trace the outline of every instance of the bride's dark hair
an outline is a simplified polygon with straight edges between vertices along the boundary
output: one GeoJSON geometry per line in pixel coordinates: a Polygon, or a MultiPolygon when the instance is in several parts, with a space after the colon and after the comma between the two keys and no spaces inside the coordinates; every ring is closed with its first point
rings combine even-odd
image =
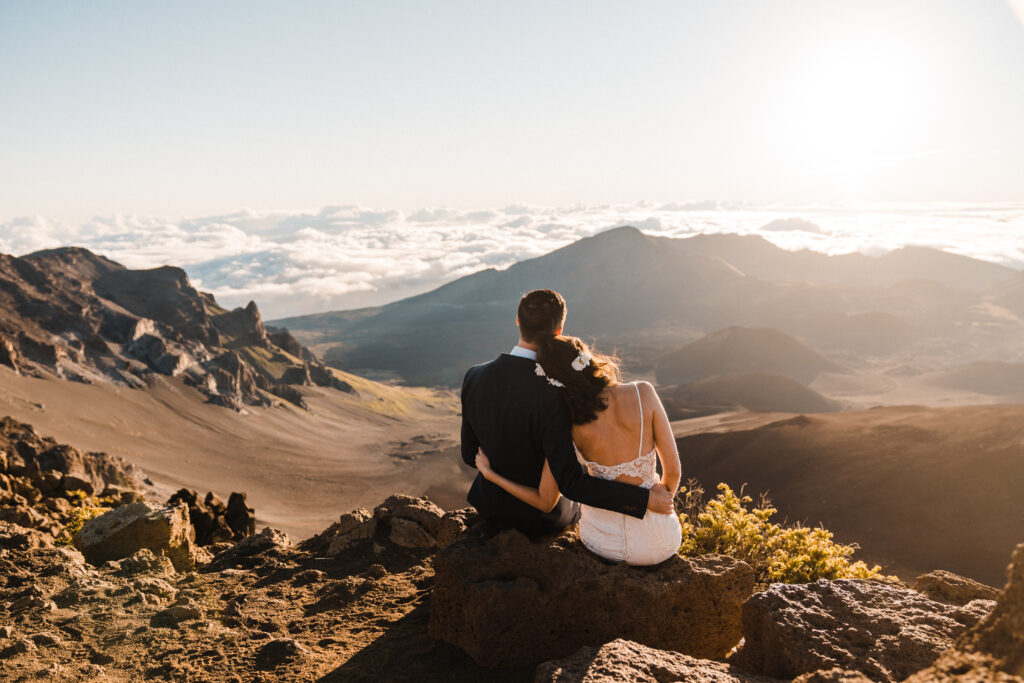
{"type": "Polygon", "coordinates": [[[576,337],[560,335],[545,338],[539,345],[537,360],[548,378],[556,380],[562,384],[573,424],[585,424],[596,419],[598,413],[608,407],[607,401],[601,395],[605,388],[620,383],[619,360],[613,356],[599,354],[590,349],[586,343],[576,337]]]}

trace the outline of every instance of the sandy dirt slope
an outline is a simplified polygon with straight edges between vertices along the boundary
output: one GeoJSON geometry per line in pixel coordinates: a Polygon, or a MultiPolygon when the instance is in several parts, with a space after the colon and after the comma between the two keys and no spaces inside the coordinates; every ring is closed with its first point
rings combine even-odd
{"type": "Polygon", "coordinates": [[[685,477],[694,476],[711,492],[720,480],[737,487],[747,482],[747,493],[768,492],[783,516],[832,529],[838,541],[859,543],[864,550],[857,556],[885,565],[891,571],[908,578],[940,567],[996,586],[1003,582],[1006,556],[1018,542],[1024,523],[1024,497],[1020,493],[1024,475],[1024,405],[1007,404],[934,408],[918,406],[886,406],[861,411],[803,416],[774,413],[731,413],[673,423],[685,477]]]}
{"type": "Polygon", "coordinates": [[[233,491],[245,491],[260,524],[273,525],[301,539],[327,527],[342,512],[361,506],[372,506],[394,492],[428,496],[447,508],[464,507],[472,470],[463,466],[457,454],[458,438],[457,400],[452,393],[384,386],[353,377],[358,396],[319,387],[302,387],[309,413],[288,404],[270,408],[247,407],[242,413],[207,403],[197,391],[172,378],[155,376],[148,389],[132,389],[104,384],[85,384],[52,379],[25,378],[0,366],[0,413],[31,424],[41,433],[83,449],[120,454],[145,470],[163,496],[183,486],[224,496],[233,491]]]}

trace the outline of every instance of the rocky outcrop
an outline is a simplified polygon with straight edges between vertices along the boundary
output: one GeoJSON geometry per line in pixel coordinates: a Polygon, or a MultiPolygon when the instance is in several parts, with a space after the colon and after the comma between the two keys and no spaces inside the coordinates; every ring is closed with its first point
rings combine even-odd
{"type": "Polygon", "coordinates": [[[167,557],[179,572],[195,568],[197,556],[194,531],[190,522],[186,505],[154,507],[144,503],[133,503],[121,506],[87,521],[73,538],[74,545],[92,565],[100,565],[111,560],[118,560],[129,556],[143,548],[167,557]]]}
{"type": "Polygon", "coordinates": [[[247,505],[245,493],[231,493],[227,505],[211,491],[201,500],[197,491],[182,488],[167,500],[168,505],[184,504],[188,507],[189,519],[195,532],[195,541],[197,546],[206,546],[215,543],[242,539],[255,533],[255,520],[254,509],[247,505]]]}
{"type": "Polygon", "coordinates": [[[407,549],[431,550],[450,545],[465,531],[468,525],[475,517],[475,513],[469,509],[447,512],[427,499],[393,494],[372,511],[360,508],[342,515],[338,521],[319,534],[303,542],[303,549],[333,557],[346,552],[359,552],[369,541],[386,542],[407,549]]]}
{"type": "Polygon", "coordinates": [[[1001,683],[1024,683],[1024,544],[1020,544],[1014,551],[1008,571],[1008,582],[997,599],[995,607],[987,617],[962,635],[954,647],[943,655],[933,666],[918,673],[909,679],[907,683],[970,683],[984,681],[997,681],[1001,683]]]}
{"type": "Polygon", "coordinates": [[[219,335],[198,292],[192,287],[185,272],[178,267],[165,266],[146,270],[113,269],[95,281],[93,286],[97,294],[121,306],[128,311],[142,318],[150,319],[167,326],[182,338],[196,340],[207,347],[216,347],[220,345],[219,335]]]}
{"type": "Polygon", "coordinates": [[[272,405],[279,398],[301,405],[301,395],[291,386],[316,384],[350,391],[351,387],[311,364],[314,359],[286,332],[275,337],[289,347],[286,351],[270,340],[255,303],[228,312],[218,306],[212,295],[196,292],[181,268],[165,267],[148,270],[131,270],[82,248],[69,247],[38,252],[18,258],[0,254],[0,363],[24,375],[57,377],[82,382],[111,382],[135,388],[145,386],[152,374],[178,376],[207,395],[213,402],[239,410],[246,405],[272,405]]]}
{"type": "Polygon", "coordinates": [[[753,589],[753,570],[746,564],[718,554],[694,558],[674,557],[654,568],[637,568],[606,563],[586,550],[573,530],[535,542],[516,531],[504,531],[489,539],[469,535],[439,552],[435,560],[436,584],[433,592],[430,620],[430,635],[461,647],[479,664],[489,667],[522,666],[572,654],[581,647],[624,638],[652,647],[704,658],[722,658],[740,639],[740,606],[753,589]]]}
{"type": "Polygon", "coordinates": [[[322,363],[314,360],[308,363],[310,379],[315,385],[329,387],[348,393],[356,393],[355,388],[347,382],[338,378],[332,370],[322,363]]]}
{"type": "Polygon", "coordinates": [[[0,422],[0,519],[40,531],[51,541],[64,535],[64,526],[82,514],[82,507],[110,506],[142,499],[148,481],[141,472],[122,458],[101,453],[86,453],[36,434],[31,426],[4,417],[0,422]]]}
{"type": "Polygon", "coordinates": [[[965,577],[943,570],[937,570],[917,577],[915,584],[915,589],[934,600],[951,604],[963,605],[977,599],[994,600],[999,596],[999,590],[969,578],[965,577]]]}
{"type": "Polygon", "coordinates": [[[300,359],[304,358],[303,347],[288,330],[287,328],[268,328],[266,333],[269,340],[275,345],[290,354],[300,359]]]}
{"type": "Polygon", "coordinates": [[[654,649],[628,640],[618,639],[599,647],[584,647],[570,657],[543,663],[536,669],[535,683],[619,683],[625,681],[633,683],[661,683],[667,681],[699,681],[703,683],[777,683],[777,679],[746,673],[726,663],[692,657],[678,653],[654,649]]]}
{"type": "Polygon", "coordinates": [[[969,627],[977,623],[992,609],[993,602],[978,599],[962,606],[936,602],[917,592],[880,581],[845,579],[796,585],[775,584],[765,591],[754,595],[743,604],[742,614],[744,645],[732,660],[735,665],[750,671],[778,678],[793,678],[800,675],[834,667],[863,673],[874,681],[899,681],[929,665],[969,627]]]}
{"type": "Polygon", "coordinates": [[[272,346],[255,302],[251,301],[243,308],[239,308],[214,316],[213,321],[218,330],[226,337],[225,344],[226,348],[237,348],[247,346],[266,348],[272,346]]]}
{"type": "Polygon", "coordinates": [[[4,336],[0,336],[0,365],[5,365],[20,375],[19,353],[16,346],[12,340],[4,336]]]}

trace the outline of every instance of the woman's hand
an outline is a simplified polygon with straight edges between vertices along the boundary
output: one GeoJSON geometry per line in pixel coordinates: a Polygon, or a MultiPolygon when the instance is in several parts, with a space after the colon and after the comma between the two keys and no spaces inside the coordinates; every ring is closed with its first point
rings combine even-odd
{"type": "Polygon", "coordinates": [[[477,468],[486,479],[493,471],[491,468],[489,460],[482,449],[478,449],[475,462],[477,468]]]}

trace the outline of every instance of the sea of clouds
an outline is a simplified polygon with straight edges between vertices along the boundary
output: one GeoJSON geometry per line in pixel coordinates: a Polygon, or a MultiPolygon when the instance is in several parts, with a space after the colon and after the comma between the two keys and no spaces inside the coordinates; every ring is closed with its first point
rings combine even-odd
{"type": "Polygon", "coordinates": [[[683,237],[699,233],[757,233],[786,250],[806,248],[830,254],[857,251],[875,256],[905,245],[930,246],[1024,270],[1024,204],[961,204],[762,205],[705,201],[620,205],[552,207],[513,205],[498,209],[470,211],[433,207],[409,212],[350,206],[328,206],[316,211],[258,212],[248,211],[176,221],[146,216],[98,217],[76,226],[36,217],[19,218],[0,223],[0,252],[21,255],[41,249],[70,245],[83,246],[134,269],[170,264],[183,267],[196,287],[214,293],[221,305],[234,307],[255,299],[266,319],[381,304],[416,294],[485,268],[504,268],[518,261],[547,253],[574,241],[616,226],[632,225],[651,235],[683,237]]]}

